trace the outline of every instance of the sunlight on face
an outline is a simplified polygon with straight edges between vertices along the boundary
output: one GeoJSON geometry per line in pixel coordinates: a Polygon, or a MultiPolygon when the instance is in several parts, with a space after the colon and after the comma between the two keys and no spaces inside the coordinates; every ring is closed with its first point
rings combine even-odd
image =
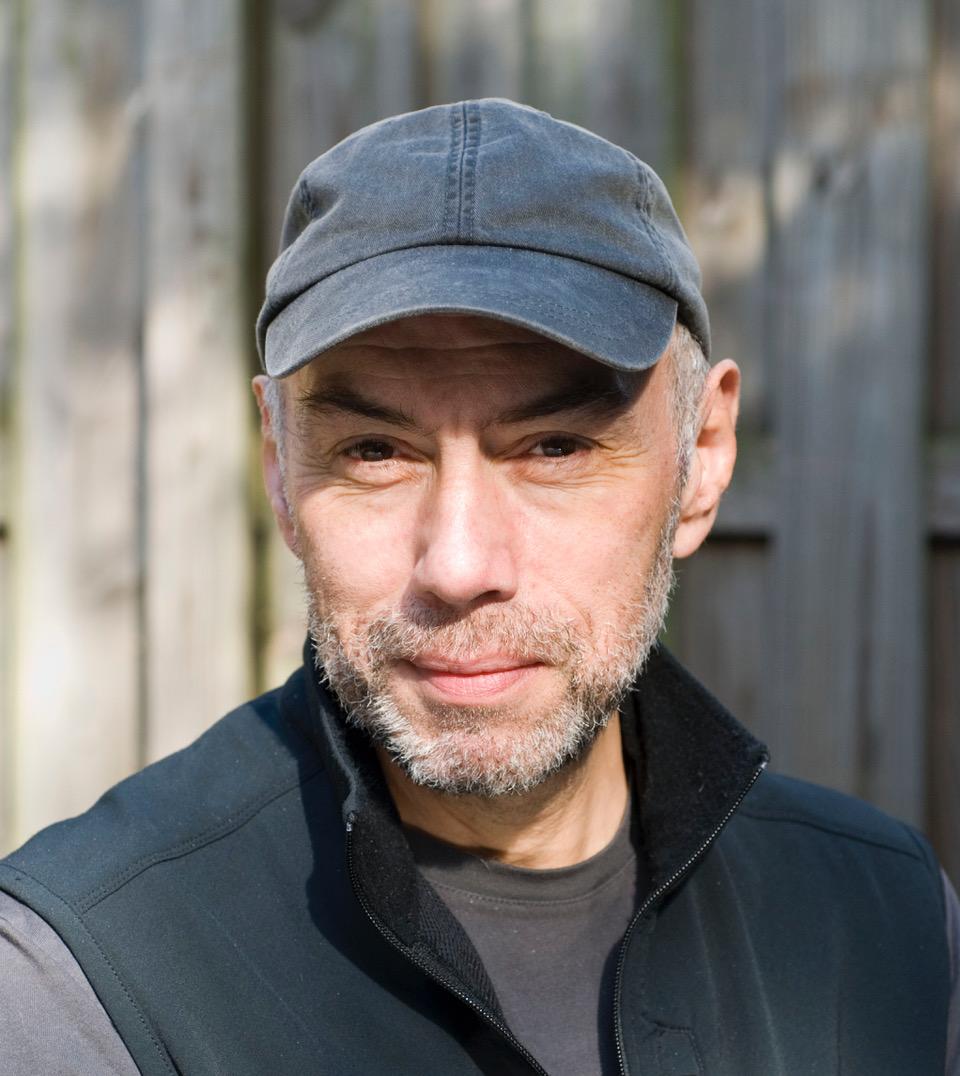
{"type": "Polygon", "coordinates": [[[294,416],[286,478],[310,604],[310,628],[321,667],[351,720],[368,731],[416,782],[447,791],[493,795],[528,790],[583,752],[617,707],[656,639],[665,615],[672,579],[671,554],[676,518],[675,445],[669,407],[669,378],[656,367],[647,375],[622,380],[600,365],[524,330],[474,317],[432,317],[391,324],[331,351],[291,378],[294,416]]]}

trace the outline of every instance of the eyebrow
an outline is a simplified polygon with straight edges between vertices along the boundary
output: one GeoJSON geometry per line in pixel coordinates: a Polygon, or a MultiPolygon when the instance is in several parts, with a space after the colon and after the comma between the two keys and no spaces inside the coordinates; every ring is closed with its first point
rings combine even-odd
{"type": "Polygon", "coordinates": [[[311,390],[297,397],[298,403],[310,413],[320,416],[335,412],[343,412],[385,422],[409,430],[415,430],[419,427],[412,418],[399,409],[375,402],[346,387],[333,387],[311,390]]]}
{"type": "MultiPolygon", "coordinates": [[[[623,411],[635,397],[638,385],[632,378],[612,375],[608,381],[601,381],[594,378],[578,380],[502,412],[483,425],[511,425],[564,413],[576,413],[607,417],[623,411]]],[[[388,423],[407,430],[421,430],[420,424],[402,410],[370,399],[353,389],[339,384],[311,390],[298,396],[298,403],[313,415],[322,416],[337,411],[388,423]]]]}
{"type": "Polygon", "coordinates": [[[598,417],[606,417],[620,412],[626,408],[634,398],[637,387],[626,378],[611,376],[609,381],[603,382],[596,379],[582,379],[500,413],[495,421],[502,424],[518,423],[562,413],[592,414],[598,417]]]}

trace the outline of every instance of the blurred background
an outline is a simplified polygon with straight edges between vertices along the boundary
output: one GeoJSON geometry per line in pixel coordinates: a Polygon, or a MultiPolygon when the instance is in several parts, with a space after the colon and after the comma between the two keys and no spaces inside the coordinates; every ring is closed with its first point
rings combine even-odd
{"type": "Polygon", "coordinates": [[[273,531],[260,485],[250,376],[257,370],[252,327],[289,189],[304,164],[357,127],[389,114],[458,98],[497,95],[522,100],[610,137],[652,164],[667,181],[703,266],[717,357],[734,356],[746,377],[738,472],[709,545],[681,567],[668,644],[772,749],[777,768],[854,792],[925,828],[955,880],[960,880],[960,106],[960,5],[950,0],[107,0],[0,0],[0,848],[10,848],[46,822],[83,809],[111,782],[187,742],[232,705],[281,681],[298,664],[304,623],[297,567],[273,531]]]}

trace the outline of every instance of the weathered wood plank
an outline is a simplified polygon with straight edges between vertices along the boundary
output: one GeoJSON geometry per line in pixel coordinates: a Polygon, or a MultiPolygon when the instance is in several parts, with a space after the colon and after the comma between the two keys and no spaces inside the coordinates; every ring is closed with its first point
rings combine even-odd
{"type": "Polygon", "coordinates": [[[484,4],[468,0],[430,0],[422,6],[420,24],[426,73],[421,82],[431,104],[484,97],[505,97],[517,100],[523,97],[523,61],[526,50],[520,0],[487,0],[484,4]]]}
{"type": "Polygon", "coordinates": [[[0,205],[7,208],[0,216],[0,853],[11,844],[8,835],[12,821],[14,772],[12,754],[14,652],[11,555],[14,463],[13,395],[14,389],[16,282],[15,268],[16,214],[14,195],[14,142],[18,129],[17,98],[19,67],[15,50],[18,26],[14,4],[0,5],[0,205]]]}
{"type": "MultiPolygon", "coordinates": [[[[927,531],[932,538],[960,540],[960,435],[952,437],[940,436],[931,442],[927,463],[927,531]]],[[[960,639],[956,639],[956,650],[960,653],[960,639]]]]}
{"type": "Polygon", "coordinates": [[[779,4],[784,57],[772,195],[774,266],[779,297],[770,332],[777,366],[777,430],[781,449],[775,579],[778,607],[772,622],[784,768],[863,795],[902,816],[918,821],[922,818],[924,750],[923,554],[921,384],[926,334],[927,78],[929,28],[925,6],[861,0],[842,5],[818,0],[807,4],[779,4]]]}
{"type": "Polygon", "coordinates": [[[956,886],[960,884],[960,664],[957,659],[960,636],[960,548],[955,544],[933,545],[931,556],[931,624],[932,642],[929,669],[930,675],[929,780],[927,807],[928,831],[944,866],[956,886]]]}
{"type": "MultiPolygon", "coordinates": [[[[778,529],[776,494],[780,452],[787,451],[770,438],[756,438],[741,429],[739,436],[740,449],[733,482],[722,501],[713,534],[725,538],[737,538],[762,536],[775,537],[778,529]]],[[[942,435],[930,441],[925,462],[926,476],[923,518],[925,532],[931,539],[952,540],[960,539],[960,438],[942,435]]]]}
{"type": "Polygon", "coordinates": [[[776,533],[776,512],[777,446],[772,438],[753,436],[747,428],[738,430],[738,457],[732,482],[721,502],[717,519],[712,534],[722,538],[774,538],[776,533]]]}
{"type": "Polygon", "coordinates": [[[530,41],[528,47],[527,73],[528,103],[544,109],[561,119],[586,125],[586,106],[589,76],[586,66],[586,43],[592,35],[594,16],[588,5],[575,0],[531,0],[529,20],[530,41]]]}
{"type": "Polygon", "coordinates": [[[18,176],[20,295],[18,332],[16,498],[12,521],[15,549],[14,629],[16,637],[14,765],[16,769],[13,839],[23,838],[41,825],[88,805],[104,788],[132,770],[137,762],[138,694],[138,572],[136,495],[138,276],[135,119],[127,108],[138,79],[137,4],[104,1],[52,2],[22,6],[24,21],[19,41],[22,103],[18,176]]]}
{"type": "Polygon", "coordinates": [[[771,748],[775,765],[780,765],[778,730],[765,694],[769,686],[759,674],[767,658],[771,596],[771,559],[763,540],[709,542],[689,560],[675,562],[678,583],[665,639],[700,680],[745,724],[771,748]]]}
{"type": "Polygon", "coordinates": [[[767,176],[770,151],[772,98],[779,45],[761,0],[739,0],[721,5],[704,0],[694,0],[682,30],[687,79],[682,204],[684,221],[704,274],[704,293],[710,312],[714,360],[732,356],[743,370],[740,427],[754,433],[770,432],[771,420],[767,342],[768,312],[775,303],[768,266],[767,176]]]}
{"type": "Polygon", "coordinates": [[[958,279],[960,272],[960,6],[953,0],[935,0],[932,67],[933,101],[931,136],[933,207],[933,328],[930,400],[934,431],[960,436],[960,363],[956,344],[960,338],[960,309],[958,279]]]}
{"type": "Polygon", "coordinates": [[[246,482],[251,416],[246,400],[250,333],[245,302],[245,193],[241,106],[242,8],[226,0],[194,5],[187,0],[149,0],[144,23],[146,90],[149,112],[147,138],[149,235],[146,265],[144,360],[146,423],[146,690],[145,757],[154,758],[180,746],[249,694],[252,686],[251,541],[246,482]]]}
{"type": "Polygon", "coordinates": [[[671,182],[677,161],[675,137],[678,104],[670,78],[671,29],[666,6],[652,0],[597,0],[589,5],[576,0],[530,0],[529,38],[523,83],[527,102],[548,111],[559,118],[583,125],[631,150],[671,182]]]}
{"type": "Polygon", "coordinates": [[[960,674],[957,657],[960,652],[960,496],[960,363],[956,344],[960,338],[960,311],[958,281],[960,274],[960,7],[952,0],[934,0],[931,132],[933,216],[933,311],[929,392],[932,433],[930,508],[932,534],[951,541],[932,545],[930,574],[931,616],[930,677],[929,776],[926,819],[935,845],[955,884],[960,884],[960,674]]]}

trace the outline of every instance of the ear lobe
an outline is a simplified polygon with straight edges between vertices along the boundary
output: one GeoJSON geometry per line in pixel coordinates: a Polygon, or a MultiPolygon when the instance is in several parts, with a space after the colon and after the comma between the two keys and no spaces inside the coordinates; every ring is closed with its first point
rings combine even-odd
{"type": "Polygon", "coordinates": [[[681,508],[674,540],[674,558],[690,556],[705,540],[715,521],[721,497],[732,477],[736,456],[736,439],[735,428],[739,404],[740,370],[732,360],[726,359],[710,370],[704,389],[701,424],[690,465],[689,474],[681,495],[681,508]]]}

